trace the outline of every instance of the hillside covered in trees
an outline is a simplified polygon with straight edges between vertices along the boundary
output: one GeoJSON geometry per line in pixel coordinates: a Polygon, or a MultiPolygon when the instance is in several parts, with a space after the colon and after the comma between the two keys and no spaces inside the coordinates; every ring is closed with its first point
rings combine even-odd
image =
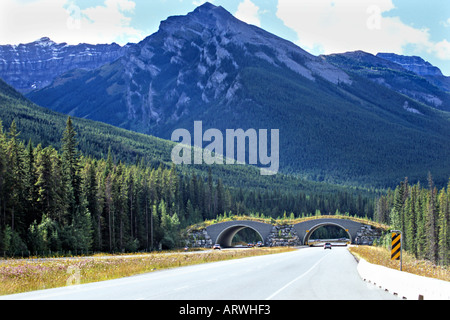
{"type": "MultiPolygon", "coordinates": [[[[428,189],[418,183],[411,186],[406,178],[395,190],[389,190],[377,198],[343,191],[331,193],[314,193],[229,187],[222,180],[213,178],[214,167],[210,168],[205,176],[192,172],[180,171],[174,166],[160,165],[156,167],[142,160],[134,164],[122,163],[110,150],[106,159],[83,155],[78,149],[77,135],[70,117],[61,136],[61,151],[56,150],[53,146],[27,144],[19,138],[19,131],[14,121],[7,132],[0,128],[0,255],[43,255],[55,253],[120,252],[148,251],[160,248],[173,248],[180,245],[180,231],[187,226],[224,215],[239,215],[252,214],[275,218],[288,215],[293,218],[308,215],[346,213],[357,216],[364,216],[403,231],[404,248],[419,258],[427,259],[437,264],[448,265],[450,260],[449,249],[450,184],[439,190],[434,184],[430,174],[428,189]]],[[[390,241],[386,236],[385,243],[390,241]]]]}
{"type": "Polygon", "coordinates": [[[449,187],[431,180],[433,187],[411,186],[405,181],[393,191],[359,189],[308,181],[283,174],[264,178],[257,174],[258,170],[250,166],[210,166],[204,165],[172,167],[170,160],[171,142],[84,119],[73,118],[67,124],[67,116],[53,112],[32,104],[11,87],[0,81],[0,117],[7,129],[0,131],[0,256],[97,251],[116,252],[172,248],[179,244],[179,231],[190,225],[223,215],[257,215],[276,218],[284,216],[299,217],[320,212],[324,214],[347,213],[356,216],[367,217],[405,231],[405,248],[417,256],[448,265],[449,256],[448,207],[449,187]]]}
{"type": "Polygon", "coordinates": [[[225,214],[241,214],[256,213],[270,217],[277,217],[286,213],[298,216],[316,212],[348,212],[354,215],[370,216],[374,209],[374,198],[344,191],[328,194],[313,193],[247,188],[238,188],[225,185],[220,178],[214,180],[211,167],[205,176],[200,175],[194,170],[190,173],[162,164],[156,168],[144,160],[134,164],[127,164],[117,159],[110,150],[106,159],[84,155],[79,151],[77,137],[72,120],[69,116],[62,138],[60,152],[52,146],[43,147],[40,143],[35,147],[30,141],[26,144],[19,137],[19,129],[13,121],[7,133],[0,130],[0,252],[5,255],[26,254],[45,254],[51,252],[82,252],[95,251],[118,252],[177,247],[180,229],[189,225],[225,214]]]}
{"type": "MultiPolygon", "coordinates": [[[[449,265],[450,259],[450,179],[448,186],[438,189],[434,183],[431,174],[429,174],[428,181],[428,187],[424,187],[419,183],[410,185],[407,178],[396,187],[395,190],[388,190],[387,194],[380,197],[376,204],[375,219],[379,222],[391,225],[394,229],[401,230],[403,239],[403,248],[414,255],[417,258],[431,260],[434,264],[449,265]]],[[[390,244],[390,239],[385,239],[386,242],[390,244]]]]}

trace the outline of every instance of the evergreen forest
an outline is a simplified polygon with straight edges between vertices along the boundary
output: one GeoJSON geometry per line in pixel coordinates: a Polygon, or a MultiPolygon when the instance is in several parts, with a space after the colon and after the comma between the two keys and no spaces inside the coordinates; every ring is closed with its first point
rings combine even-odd
{"type": "Polygon", "coordinates": [[[65,130],[61,134],[61,146],[58,150],[51,146],[33,145],[30,139],[27,143],[20,139],[20,129],[13,120],[8,130],[0,129],[0,254],[6,256],[19,255],[48,255],[53,253],[76,254],[92,252],[131,252],[180,247],[180,231],[187,226],[223,215],[255,214],[274,218],[287,214],[297,217],[319,212],[332,214],[342,212],[372,218],[375,206],[375,197],[365,194],[342,190],[332,193],[308,192],[304,190],[243,188],[224,184],[221,178],[213,178],[215,167],[209,167],[203,175],[197,170],[179,170],[175,167],[142,159],[133,164],[122,162],[110,149],[106,158],[96,158],[82,153],[78,147],[78,138],[73,121],[68,117],[65,130]]]}
{"type": "MultiPolygon", "coordinates": [[[[449,265],[450,259],[450,230],[449,226],[450,220],[450,179],[447,186],[439,189],[434,183],[430,173],[428,176],[428,186],[423,186],[419,183],[410,186],[407,178],[396,187],[395,190],[390,190],[384,195],[380,196],[377,202],[374,217],[376,221],[390,225],[396,230],[400,230],[402,234],[403,248],[407,251],[413,254],[416,258],[429,260],[435,264],[445,265],[449,265]]],[[[390,245],[389,233],[384,240],[385,245],[390,245]]]]}
{"type": "MultiPolygon", "coordinates": [[[[403,231],[405,249],[419,258],[424,258],[443,265],[449,265],[449,208],[450,186],[429,176],[427,184],[416,182],[413,186],[405,179],[394,189],[368,189],[313,182],[282,174],[264,178],[259,175],[257,169],[250,166],[172,166],[170,159],[172,143],[151,136],[140,134],[84,119],[71,118],[32,104],[12,88],[0,80],[0,117],[6,127],[0,126],[0,256],[18,256],[86,253],[91,252],[132,252],[174,248],[181,245],[180,232],[186,227],[196,223],[226,215],[256,215],[276,218],[286,216],[295,218],[318,213],[327,214],[343,213],[368,218],[403,231]]],[[[391,242],[387,235],[383,242],[387,245],[391,242]]]]}

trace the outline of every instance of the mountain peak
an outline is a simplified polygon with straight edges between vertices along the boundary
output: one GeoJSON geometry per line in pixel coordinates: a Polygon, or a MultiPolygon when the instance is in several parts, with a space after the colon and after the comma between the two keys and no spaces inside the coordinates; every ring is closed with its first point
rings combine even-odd
{"type": "Polygon", "coordinates": [[[217,19],[221,19],[225,21],[231,19],[236,20],[236,18],[229,12],[221,6],[216,6],[208,2],[205,2],[204,4],[196,8],[190,15],[201,15],[201,19],[202,19],[206,18],[204,16],[212,16],[217,19]]]}
{"type": "Polygon", "coordinates": [[[52,40],[48,37],[42,37],[35,42],[48,42],[52,40]]]}
{"type": "Polygon", "coordinates": [[[204,4],[199,6],[198,8],[197,6],[197,10],[199,9],[212,10],[218,7],[209,2],[205,2],[204,4]]]}
{"type": "MultiPolygon", "coordinates": [[[[208,2],[206,2],[186,15],[175,16],[171,16],[161,22],[159,30],[166,33],[171,34],[183,32],[189,29],[192,33],[197,34],[203,30],[226,30],[233,26],[239,25],[242,22],[237,19],[229,12],[221,6],[216,6],[208,2]]],[[[242,27],[235,27],[235,29],[241,29],[242,27]]]]}
{"type": "Polygon", "coordinates": [[[195,12],[220,12],[225,12],[231,15],[228,11],[221,6],[216,6],[212,4],[209,2],[205,2],[204,4],[197,7],[194,11],[195,12]]]}
{"type": "Polygon", "coordinates": [[[41,38],[33,42],[36,44],[45,47],[51,46],[57,44],[48,37],[41,37],[41,38]]]}

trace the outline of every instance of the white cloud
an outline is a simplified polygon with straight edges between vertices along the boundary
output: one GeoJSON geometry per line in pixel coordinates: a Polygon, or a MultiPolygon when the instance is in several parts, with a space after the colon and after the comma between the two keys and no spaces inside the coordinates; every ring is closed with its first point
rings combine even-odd
{"type": "MultiPolygon", "coordinates": [[[[383,17],[383,14],[395,8],[391,0],[342,0],[338,1],[328,0],[278,0],[278,8],[277,15],[284,23],[288,27],[296,31],[298,38],[297,44],[307,50],[316,54],[322,53],[326,54],[357,50],[361,50],[375,54],[379,52],[393,52],[402,54],[405,45],[413,45],[419,50],[433,47],[428,30],[414,28],[405,24],[397,17],[383,17]]],[[[445,52],[446,44],[439,46],[441,52],[445,52]]]]}
{"type": "Polygon", "coordinates": [[[448,28],[450,27],[450,18],[448,18],[448,19],[444,21],[440,21],[440,24],[445,27],[448,28]]]}
{"type": "Polygon", "coordinates": [[[85,9],[81,11],[81,27],[79,30],[80,34],[90,38],[94,41],[98,42],[101,38],[103,42],[111,42],[115,41],[123,43],[127,41],[131,41],[135,42],[143,39],[143,35],[142,32],[130,26],[131,18],[125,14],[132,14],[135,7],[135,2],[128,0],[106,0],[104,5],[85,9]]]}
{"type": "Polygon", "coordinates": [[[437,57],[442,60],[450,60],[450,42],[444,39],[444,40],[437,43],[431,48],[432,53],[436,54],[437,57]]]}
{"type": "Polygon", "coordinates": [[[117,42],[124,45],[130,38],[134,41],[141,41],[144,36],[141,31],[134,28],[130,25],[131,21],[129,15],[133,13],[135,6],[134,0],[105,0],[104,4],[82,10],[70,0],[40,0],[29,2],[19,2],[12,0],[0,0],[0,44],[15,44],[29,42],[45,36],[49,37],[56,42],[66,42],[70,44],[87,43],[106,43],[117,42]]]}
{"type": "Polygon", "coordinates": [[[236,18],[250,24],[257,26],[261,26],[259,15],[259,7],[254,4],[251,0],[245,0],[239,4],[237,11],[235,15],[236,18]]]}
{"type": "Polygon", "coordinates": [[[56,35],[60,36],[67,29],[66,24],[69,15],[63,6],[65,1],[60,1],[44,0],[32,2],[19,2],[11,0],[2,0],[0,3],[0,43],[5,44],[17,44],[20,42],[27,42],[32,41],[44,36],[56,35]]]}

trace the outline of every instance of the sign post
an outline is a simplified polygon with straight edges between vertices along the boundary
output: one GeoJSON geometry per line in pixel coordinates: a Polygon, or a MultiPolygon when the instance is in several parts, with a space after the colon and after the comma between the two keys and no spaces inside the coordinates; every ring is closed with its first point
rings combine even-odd
{"type": "Polygon", "coordinates": [[[401,231],[397,230],[391,230],[392,234],[391,253],[391,260],[400,260],[400,271],[402,271],[402,235],[401,231]]]}

